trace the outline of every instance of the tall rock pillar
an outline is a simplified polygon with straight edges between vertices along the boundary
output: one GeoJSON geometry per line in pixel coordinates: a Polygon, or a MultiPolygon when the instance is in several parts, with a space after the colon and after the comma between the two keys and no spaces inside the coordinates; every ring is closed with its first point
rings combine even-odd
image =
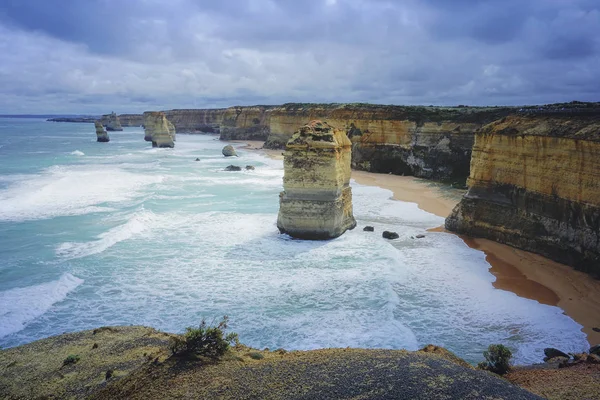
{"type": "Polygon", "coordinates": [[[339,236],[349,229],[353,229],[356,225],[352,210],[352,197],[350,185],[351,143],[344,131],[336,129],[324,122],[315,120],[296,131],[287,143],[284,158],[284,175],[283,182],[284,190],[280,195],[280,208],[277,223],[280,232],[301,239],[320,240],[331,239],[339,236]]]}
{"type": "Polygon", "coordinates": [[[112,112],[111,114],[103,115],[102,120],[107,131],[123,131],[119,118],[116,113],[112,112]]]}
{"type": "Polygon", "coordinates": [[[161,148],[170,147],[170,148],[174,147],[174,140],[175,132],[172,124],[167,119],[164,112],[144,112],[144,119],[145,139],[152,141],[152,146],[161,148]]]}
{"type": "Polygon", "coordinates": [[[97,142],[109,142],[110,140],[107,132],[100,121],[94,121],[95,128],[97,137],[97,142]]]}

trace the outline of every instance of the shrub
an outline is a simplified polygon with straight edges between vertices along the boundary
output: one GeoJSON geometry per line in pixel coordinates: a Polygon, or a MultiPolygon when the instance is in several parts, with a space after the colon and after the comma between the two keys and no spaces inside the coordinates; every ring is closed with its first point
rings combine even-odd
{"type": "Polygon", "coordinates": [[[510,360],[512,356],[511,352],[508,348],[501,344],[491,344],[488,348],[483,354],[486,361],[479,363],[478,367],[482,369],[488,370],[492,372],[497,374],[502,375],[508,372],[510,368],[510,360]]]}
{"type": "Polygon", "coordinates": [[[173,354],[177,354],[188,355],[193,354],[211,358],[218,358],[224,355],[229,348],[231,343],[238,344],[238,335],[234,333],[225,334],[228,324],[228,317],[224,316],[223,318],[216,326],[210,325],[203,319],[197,328],[187,327],[183,336],[176,337],[171,339],[170,348],[173,354]]]}
{"type": "Polygon", "coordinates": [[[247,354],[249,357],[255,360],[259,360],[264,359],[264,355],[258,352],[251,352],[247,354]]]}
{"type": "Polygon", "coordinates": [[[80,359],[80,356],[71,354],[72,355],[68,355],[63,361],[63,366],[64,366],[77,363],[80,359]]]}

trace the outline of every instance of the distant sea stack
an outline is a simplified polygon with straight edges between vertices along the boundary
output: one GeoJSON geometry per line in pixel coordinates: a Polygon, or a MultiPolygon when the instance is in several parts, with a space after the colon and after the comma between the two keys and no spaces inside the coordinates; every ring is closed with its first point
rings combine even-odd
{"type": "Polygon", "coordinates": [[[103,115],[102,118],[102,122],[106,128],[107,131],[123,131],[119,118],[116,113],[112,112],[111,114],[103,115]]]}
{"type": "Polygon", "coordinates": [[[351,148],[352,144],[346,135],[345,131],[336,129],[324,122],[314,120],[294,133],[286,146],[284,157],[284,175],[283,182],[284,190],[280,195],[280,207],[277,224],[281,233],[286,233],[295,238],[314,240],[332,239],[341,235],[348,229],[353,229],[356,225],[352,210],[352,196],[349,184],[350,176],[351,148]]]}
{"type": "Polygon", "coordinates": [[[107,132],[100,121],[94,121],[97,138],[97,142],[109,142],[110,140],[107,132]]]}
{"type": "Polygon", "coordinates": [[[572,115],[568,113],[551,113],[525,114],[507,117],[483,127],[476,135],[472,156],[468,192],[446,220],[445,225],[447,229],[472,236],[487,238],[540,254],[594,275],[600,276],[600,112],[572,115]]]}
{"type": "Polygon", "coordinates": [[[151,141],[153,147],[168,148],[174,148],[174,141],[175,131],[172,124],[170,124],[166,117],[164,112],[144,112],[144,118],[145,140],[151,141]]]}

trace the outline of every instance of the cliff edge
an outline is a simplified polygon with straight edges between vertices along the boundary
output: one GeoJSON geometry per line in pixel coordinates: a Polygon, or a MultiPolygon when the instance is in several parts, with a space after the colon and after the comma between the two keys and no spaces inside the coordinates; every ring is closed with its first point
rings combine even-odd
{"type": "Polygon", "coordinates": [[[445,224],[447,229],[470,236],[487,238],[540,254],[600,277],[600,112],[579,115],[575,118],[567,114],[554,113],[524,114],[507,117],[483,127],[475,136],[470,175],[468,181],[469,190],[447,219],[445,224]]]}
{"type": "Polygon", "coordinates": [[[219,361],[201,358],[186,358],[170,355],[169,340],[173,335],[157,331],[151,328],[134,326],[130,327],[108,327],[56,336],[14,348],[0,350],[0,399],[36,399],[49,398],[72,399],[164,399],[186,398],[207,399],[315,399],[334,398],[373,399],[436,399],[440,398],[481,399],[486,398],[520,400],[540,399],[536,395],[519,388],[487,372],[474,370],[447,351],[428,352],[424,351],[349,349],[328,349],[308,351],[257,350],[241,345],[235,346],[219,361]]]}

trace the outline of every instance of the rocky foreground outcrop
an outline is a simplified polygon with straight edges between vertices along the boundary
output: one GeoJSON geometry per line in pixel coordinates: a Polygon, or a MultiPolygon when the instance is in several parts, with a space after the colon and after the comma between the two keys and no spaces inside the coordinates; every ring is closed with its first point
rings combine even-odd
{"type": "Polygon", "coordinates": [[[169,349],[169,339],[174,335],[139,326],[124,327],[108,327],[56,336],[14,348],[0,350],[0,399],[175,399],[185,398],[208,399],[318,399],[348,398],[359,399],[508,399],[515,400],[540,399],[534,395],[486,372],[474,370],[462,360],[446,350],[431,345],[421,351],[350,349],[328,349],[308,351],[257,350],[241,345],[235,346],[219,361],[202,358],[173,357],[169,349]]]}
{"type": "Polygon", "coordinates": [[[487,238],[540,254],[595,275],[600,275],[600,112],[574,115],[556,113],[523,114],[502,119],[484,127],[476,134],[468,183],[469,190],[447,219],[445,225],[447,229],[472,236],[487,238]]]}
{"type": "Polygon", "coordinates": [[[117,113],[112,112],[111,114],[103,115],[101,121],[104,126],[105,126],[107,131],[123,131],[119,118],[116,114],[117,113]]]}
{"type": "Polygon", "coordinates": [[[96,121],[94,123],[95,125],[95,129],[97,137],[97,142],[109,142],[110,140],[107,132],[100,121],[96,121]]]}
{"type": "Polygon", "coordinates": [[[145,135],[144,139],[147,141],[151,141],[153,147],[166,148],[170,148],[174,147],[175,135],[175,130],[173,125],[167,119],[164,112],[144,112],[144,123],[145,135]]]}
{"type": "Polygon", "coordinates": [[[357,225],[352,212],[352,196],[349,184],[350,176],[351,143],[343,130],[336,129],[328,124],[315,120],[300,128],[292,137],[287,144],[284,156],[284,173],[283,184],[284,190],[280,195],[280,207],[277,224],[280,231],[296,238],[318,240],[335,238],[357,225]]]}

